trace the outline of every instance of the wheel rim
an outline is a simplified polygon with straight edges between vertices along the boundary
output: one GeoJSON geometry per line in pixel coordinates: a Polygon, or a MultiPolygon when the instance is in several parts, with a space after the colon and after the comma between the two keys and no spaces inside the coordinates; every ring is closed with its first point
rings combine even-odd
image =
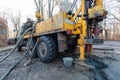
{"type": "Polygon", "coordinates": [[[41,56],[44,57],[47,55],[47,46],[45,42],[41,42],[39,46],[39,51],[41,56]]]}

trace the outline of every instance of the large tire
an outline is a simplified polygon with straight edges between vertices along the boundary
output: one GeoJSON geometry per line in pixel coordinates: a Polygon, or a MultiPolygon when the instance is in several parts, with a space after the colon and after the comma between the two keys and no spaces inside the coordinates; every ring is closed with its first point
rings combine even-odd
{"type": "MultiPolygon", "coordinates": [[[[17,47],[17,51],[20,52],[22,51],[22,47],[26,45],[24,38],[22,41],[21,40],[17,47]]],[[[17,40],[15,40],[16,42],[17,44],[17,40]]]]}
{"type": "MultiPolygon", "coordinates": [[[[22,41],[18,44],[17,49],[17,51],[20,52],[22,51],[22,47],[21,43],[22,41]]],[[[15,38],[15,43],[17,43],[17,38],[15,38]]]]}
{"type": "Polygon", "coordinates": [[[57,45],[54,39],[50,36],[44,36],[40,37],[40,43],[39,41],[37,49],[38,53],[37,51],[39,57],[41,61],[45,63],[49,63],[55,60],[57,55],[57,46],[55,45],[57,45]]]}
{"type": "MultiPolygon", "coordinates": [[[[35,38],[34,40],[33,38],[30,46],[30,51],[32,52],[33,49],[36,42],[35,38]]],[[[33,53],[33,58],[34,58],[38,57],[37,50],[36,48],[33,53]]],[[[27,40],[26,47],[29,46],[30,40],[30,38],[27,40]]],[[[30,56],[31,56],[31,54],[27,54],[30,56]]]]}
{"type": "Polygon", "coordinates": [[[17,46],[17,51],[20,52],[22,51],[22,46],[20,45],[17,46]]]}

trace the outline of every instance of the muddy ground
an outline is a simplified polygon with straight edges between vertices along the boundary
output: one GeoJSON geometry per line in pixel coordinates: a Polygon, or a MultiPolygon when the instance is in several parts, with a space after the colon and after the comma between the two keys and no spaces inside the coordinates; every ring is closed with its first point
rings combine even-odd
{"type": "MultiPolygon", "coordinates": [[[[105,44],[101,45],[93,46],[96,48],[103,48],[114,49],[114,51],[106,50],[94,50],[93,53],[93,57],[98,60],[102,62],[103,62],[108,65],[108,68],[105,68],[101,70],[102,72],[99,76],[99,73],[97,77],[95,71],[76,67],[73,67],[69,69],[66,69],[63,65],[62,57],[61,56],[57,58],[57,60],[52,63],[46,64],[42,62],[37,58],[34,58],[29,66],[25,67],[24,64],[28,58],[27,57],[10,73],[6,79],[7,80],[108,80],[119,80],[120,72],[120,42],[118,42],[106,41],[105,44]],[[106,77],[102,79],[98,77],[101,76],[102,73],[104,75],[101,77],[106,77]]],[[[0,64],[0,78],[18,61],[19,61],[22,56],[23,56],[22,52],[14,52],[8,59],[1,63],[0,64]]],[[[0,53],[0,59],[8,53],[8,51],[5,51],[0,53]]]]}
{"type": "Polygon", "coordinates": [[[111,49],[112,50],[94,50],[93,55],[98,56],[100,61],[103,62],[108,65],[108,68],[105,68],[104,71],[109,80],[120,80],[120,41],[104,41],[106,42],[102,45],[94,46],[94,48],[111,49]]]}

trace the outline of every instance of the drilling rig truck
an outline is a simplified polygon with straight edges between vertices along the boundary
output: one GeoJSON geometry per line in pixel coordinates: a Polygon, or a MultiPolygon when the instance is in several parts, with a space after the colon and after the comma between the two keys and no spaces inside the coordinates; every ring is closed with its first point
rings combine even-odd
{"type": "MultiPolygon", "coordinates": [[[[75,11],[74,12],[72,8],[68,11],[67,12],[63,11],[60,12],[54,16],[51,17],[46,20],[41,19],[40,10],[36,11],[36,21],[31,25],[35,25],[33,36],[32,45],[33,47],[36,41],[37,43],[38,41],[37,46],[34,52],[37,53],[38,56],[42,62],[49,63],[53,61],[54,61],[58,54],[58,52],[65,52],[72,53],[75,51],[76,47],[79,47],[79,59],[82,61],[86,60],[85,59],[85,54],[92,54],[92,46],[98,44],[102,44],[104,40],[99,38],[99,34],[101,33],[101,27],[99,23],[105,19],[107,14],[107,10],[106,12],[103,6],[103,0],[81,0],[80,5],[80,7],[75,11]],[[37,24],[34,24],[35,23],[37,24]]],[[[26,34],[24,37],[24,41],[28,40],[28,38],[32,35],[30,34],[26,34]]],[[[77,0],[74,0],[74,7],[76,4],[77,0]]],[[[19,49],[23,46],[21,45],[20,44],[19,49]]],[[[31,27],[30,25],[29,27],[31,27]]]]}

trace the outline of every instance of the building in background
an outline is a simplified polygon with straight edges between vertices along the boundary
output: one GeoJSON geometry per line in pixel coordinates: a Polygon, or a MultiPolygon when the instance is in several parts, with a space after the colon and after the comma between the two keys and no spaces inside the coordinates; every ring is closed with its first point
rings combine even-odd
{"type": "Polygon", "coordinates": [[[0,47],[3,46],[7,45],[8,32],[7,34],[8,31],[8,27],[7,29],[8,24],[7,26],[7,21],[4,19],[0,17],[0,47]]]}

